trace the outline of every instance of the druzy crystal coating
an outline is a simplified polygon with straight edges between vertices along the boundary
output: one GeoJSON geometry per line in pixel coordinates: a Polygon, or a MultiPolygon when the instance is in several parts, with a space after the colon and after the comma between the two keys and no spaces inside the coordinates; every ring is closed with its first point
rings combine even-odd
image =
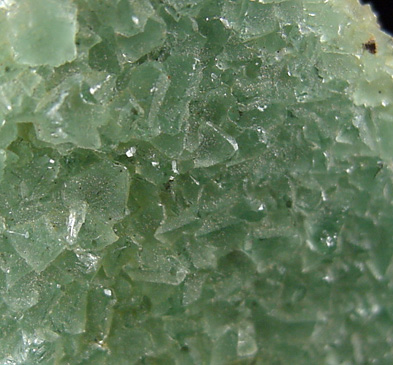
{"type": "Polygon", "coordinates": [[[0,5],[0,261],[0,364],[179,364],[393,364],[393,224],[393,55],[391,38],[380,31],[369,7],[352,0],[1,0],[0,5]]]}

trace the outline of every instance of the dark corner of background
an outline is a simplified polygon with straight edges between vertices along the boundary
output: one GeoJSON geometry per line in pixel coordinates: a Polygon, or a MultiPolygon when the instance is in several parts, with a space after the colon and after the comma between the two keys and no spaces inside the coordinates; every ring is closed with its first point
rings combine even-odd
{"type": "Polygon", "coordinates": [[[377,16],[382,29],[389,33],[389,34],[393,35],[393,0],[359,0],[363,4],[370,4],[377,16]]]}

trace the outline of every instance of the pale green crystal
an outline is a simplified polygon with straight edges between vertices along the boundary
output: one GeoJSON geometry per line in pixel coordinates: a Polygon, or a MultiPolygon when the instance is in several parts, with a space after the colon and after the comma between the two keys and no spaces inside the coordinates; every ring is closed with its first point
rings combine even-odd
{"type": "Polygon", "coordinates": [[[9,36],[10,44],[14,52],[15,60],[23,64],[27,64],[33,66],[45,65],[58,66],[68,61],[72,61],[76,56],[76,47],[74,41],[77,26],[76,21],[76,9],[73,5],[70,0],[24,0],[11,3],[7,18],[9,25],[9,36]]]}
{"type": "Polygon", "coordinates": [[[349,0],[0,0],[0,147],[0,364],[178,364],[393,364],[393,260],[393,66],[392,39],[380,31],[369,8],[349,0]]]}

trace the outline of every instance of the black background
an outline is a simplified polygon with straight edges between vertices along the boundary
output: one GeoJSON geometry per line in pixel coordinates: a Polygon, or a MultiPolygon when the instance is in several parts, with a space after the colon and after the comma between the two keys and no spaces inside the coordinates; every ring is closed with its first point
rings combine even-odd
{"type": "Polygon", "coordinates": [[[393,35],[393,0],[361,0],[361,3],[367,4],[371,5],[379,20],[379,23],[384,30],[393,35]]]}

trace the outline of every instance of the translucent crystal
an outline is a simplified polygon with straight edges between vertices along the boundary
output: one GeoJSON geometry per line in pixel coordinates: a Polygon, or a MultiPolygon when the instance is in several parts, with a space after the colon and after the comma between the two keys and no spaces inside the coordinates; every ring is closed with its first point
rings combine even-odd
{"type": "Polygon", "coordinates": [[[393,78],[392,38],[381,32],[369,7],[346,0],[0,0],[0,133],[0,364],[15,364],[349,364],[393,364],[392,340],[393,288],[393,204],[393,78]]]}
{"type": "Polygon", "coordinates": [[[6,1],[5,4],[10,3],[7,10],[7,14],[9,25],[9,36],[11,45],[15,54],[15,59],[21,63],[33,66],[44,65],[58,66],[68,61],[72,61],[76,56],[76,47],[74,41],[77,28],[76,17],[76,9],[70,1],[66,0],[57,1],[55,0],[28,0],[21,2],[6,1]]]}

